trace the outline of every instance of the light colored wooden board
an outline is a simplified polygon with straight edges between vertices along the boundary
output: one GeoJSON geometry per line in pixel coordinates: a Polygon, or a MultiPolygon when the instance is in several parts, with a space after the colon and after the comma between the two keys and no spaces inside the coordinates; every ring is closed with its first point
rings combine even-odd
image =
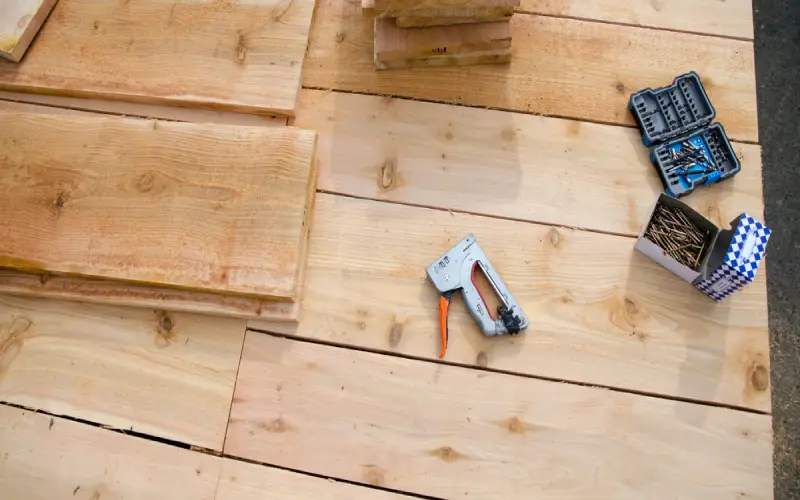
{"type": "Polygon", "coordinates": [[[522,0],[518,11],[556,16],[564,16],[675,30],[753,39],[753,6],[751,0],[621,0],[522,0]]]}
{"type": "Polygon", "coordinates": [[[410,498],[408,496],[301,474],[279,469],[228,459],[223,459],[216,500],[261,500],[265,498],[272,500],[318,499],[337,500],[401,500],[410,498]]]}
{"type": "MultiPolygon", "coordinates": [[[[279,302],[243,296],[233,296],[165,288],[143,286],[107,280],[95,280],[86,278],[27,273],[0,268],[0,292],[19,296],[38,297],[101,304],[144,308],[178,312],[196,313],[247,319],[262,319],[279,322],[296,322],[299,312],[299,302],[279,302]]],[[[300,257],[304,268],[305,264],[304,257],[300,257]]]]}
{"type": "MultiPolygon", "coordinates": [[[[351,195],[602,231],[637,236],[663,187],[637,132],[633,129],[498,111],[344,93],[303,90],[294,125],[318,130],[319,187],[326,191],[351,195]]],[[[695,191],[686,201],[718,225],[726,225],[743,210],[763,220],[760,146],[734,143],[734,147],[741,156],[742,171],[732,179],[695,191]]]]}
{"type": "Polygon", "coordinates": [[[508,371],[770,411],[769,352],[765,279],[762,271],[750,286],[718,304],[633,249],[634,238],[580,231],[323,194],[318,196],[299,326],[293,327],[250,321],[249,326],[318,340],[433,359],[439,355],[438,297],[424,269],[469,233],[473,233],[532,323],[523,335],[515,337],[484,337],[458,297],[450,307],[448,361],[508,371]]]}
{"type": "Polygon", "coordinates": [[[273,0],[217,2],[184,2],[177,0],[147,0],[121,4],[99,0],[64,0],[58,4],[27,55],[23,65],[0,65],[0,90],[27,92],[235,110],[262,113],[292,114],[300,84],[303,63],[315,0],[273,0]]]}
{"type": "Polygon", "coordinates": [[[362,0],[361,6],[362,15],[369,17],[375,17],[406,18],[410,17],[417,18],[426,18],[428,23],[436,22],[436,19],[430,18],[455,17],[488,18],[492,17],[511,16],[514,11],[514,6],[505,6],[454,8],[443,8],[440,4],[430,7],[414,9],[392,9],[380,10],[375,8],[374,0],[362,0]]]}
{"type": "Polygon", "coordinates": [[[633,91],[670,84],[677,75],[693,70],[700,74],[718,114],[718,118],[732,139],[758,142],[753,46],[750,42],[525,14],[513,15],[511,30],[514,41],[510,65],[441,69],[434,71],[394,71],[386,74],[374,71],[372,21],[362,15],[360,5],[342,0],[319,0],[305,68],[304,85],[308,87],[400,96],[484,107],[490,107],[633,126],[634,122],[627,109],[628,100],[633,91]]]}
{"type": "Polygon", "coordinates": [[[316,133],[293,128],[245,127],[153,121],[126,118],[4,113],[0,115],[7,175],[0,179],[3,219],[0,224],[10,236],[0,243],[3,266],[18,269],[66,273],[221,293],[246,294],[286,301],[295,300],[302,247],[316,137],[316,133]]]}
{"type": "Polygon", "coordinates": [[[256,115],[222,111],[155,105],[98,99],[73,98],[62,96],[42,95],[0,91],[0,109],[33,112],[57,113],[85,111],[176,121],[251,126],[285,126],[288,118],[271,115],[256,115]]]}
{"type": "Polygon", "coordinates": [[[4,423],[0,428],[0,488],[4,498],[34,500],[97,500],[110,498],[146,500],[167,497],[177,500],[214,500],[220,466],[219,458],[55,417],[0,405],[0,419],[4,423]]]}
{"type": "Polygon", "coordinates": [[[239,361],[245,326],[244,321],[139,309],[97,306],[56,301],[0,296],[0,400],[94,422],[116,428],[135,431],[208,448],[221,450],[239,361]]]}
{"type": "Polygon", "coordinates": [[[444,56],[457,58],[461,55],[468,55],[475,52],[483,52],[510,48],[511,44],[510,24],[506,22],[473,24],[472,25],[438,26],[411,30],[399,28],[393,18],[376,18],[374,22],[374,56],[376,64],[397,61],[404,61],[433,56],[444,56]]]}
{"type": "Polygon", "coordinates": [[[418,28],[434,26],[453,25],[481,23],[508,22],[512,19],[510,15],[502,16],[495,16],[462,17],[437,17],[433,18],[423,17],[400,17],[396,19],[397,26],[401,28],[418,28]]]}
{"type": "Polygon", "coordinates": [[[372,0],[375,8],[381,10],[411,10],[434,9],[464,9],[477,8],[500,7],[515,7],[520,5],[520,0],[372,0]]]}
{"type": "Polygon", "coordinates": [[[510,47],[492,50],[471,52],[452,55],[427,56],[414,58],[383,61],[375,61],[375,68],[381,70],[398,69],[421,68],[447,67],[481,65],[504,64],[509,62],[511,58],[511,52],[510,47]]]}
{"type": "Polygon", "coordinates": [[[248,331],[245,342],[225,450],[229,454],[349,480],[442,498],[527,499],[534,497],[673,498],[766,498],[772,495],[772,437],[770,416],[610,391],[603,389],[530,379],[301,342],[248,331]]]}
{"type": "Polygon", "coordinates": [[[20,61],[52,9],[57,0],[4,0],[0,8],[0,57],[16,62],[20,61]]]}

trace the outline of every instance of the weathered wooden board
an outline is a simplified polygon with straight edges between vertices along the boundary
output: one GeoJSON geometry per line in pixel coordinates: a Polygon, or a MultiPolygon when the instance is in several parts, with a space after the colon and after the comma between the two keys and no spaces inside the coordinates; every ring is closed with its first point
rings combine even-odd
{"type": "Polygon", "coordinates": [[[483,23],[466,26],[439,26],[422,29],[409,30],[398,28],[394,19],[388,18],[376,18],[375,23],[375,36],[374,55],[376,61],[389,61],[441,55],[456,56],[473,52],[510,48],[511,44],[510,24],[506,22],[483,23]]]}
{"type": "Polygon", "coordinates": [[[400,17],[396,19],[397,26],[401,28],[417,28],[435,26],[483,23],[508,22],[511,20],[511,15],[499,16],[490,15],[491,16],[462,17],[400,17]]]}
{"type": "Polygon", "coordinates": [[[337,500],[409,500],[408,496],[301,474],[279,469],[223,458],[216,500],[261,500],[265,498],[272,500],[318,499],[337,500]]]}
{"type": "Polygon", "coordinates": [[[520,5],[520,0],[373,0],[375,8],[381,10],[412,10],[435,9],[463,9],[478,8],[501,7],[515,7],[520,5]]]}
{"type": "Polygon", "coordinates": [[[306,87],[409,97],[484,107],[493,107],[548,115],[619,124],[634,125],[626,106],[630,95],[637,90],[670,84],[677,75],[693,69],[700,74],[718,113],[718,118],[733,139],[757,142],[758,138],[753,46],[751,42],[525,14],[513,15],[510,29],[515,40],[510,65],[481,66],[468,69],[453,68],[430,71],[399,70],[388,73],[374,72],[372,20],[362,16],[360,4],[344,0],[319,0],[303,80],[306,87]]]}
{"type": "Polygon", "coordinates": [[[0,109],[10,111],[40,112],[45,113],[92,112],[176,121],[252,126],[286,126],[288,117],[271,115],[257,115],[223,111],[165,106],[98,99],[75,98],[63,96],[43,95],[0,91],[0,109]]]}
{"type": "Polygon", "coordinates": [[[518,377],[296,341],[247,332],[225,448],[226,453],[296,469],[440,498],[527,499],[534,497],[675,498],[766,498],[772,495],[772,437],[770,416],[560,383],[518,377]]]}
{"type": "Polygon", "coordinates": [[[62,273],[221,293],[245,294],[286,301],[295,300],[309,203],[316,133],[293,128],[245,127],[153,121],[124,118],[5,113],[0,114],[5,174],[0,180],[1,231],[8,236],[0,240],[0,264],[17,270],[62,273]]]}
{"type": "Polygon", "coordinates": [[[439,353],[438,297],[424,270],[468,233],[473,233],[532,322],[524,334],[516,337],[484,337],[458,298],[450,308],[447,361],[509,371],[770,411],[769,355],[765,277],[759,272],[754,283],[719,305],[633,249],[633,238],[566,229],[379,202],[319,194],[299,324],[295,328],[259,322],[248,323],[251,327],[366,348],[434,359],[439,353]]]}
{"type": "Polygon", "coordinates": [[[243,321],[196,315],[176,314],[141,309],[105,307],[54,301],[18,298],[0,295],[0,400],[94,422],[116,428],[131,430],[199,446],[220,450],[223,442],[245,328],[243,321]]]}
{"type": "Polygon", "coordinates": [[[185,2],[177,0],[140,0],[122,3],[99,0],[65,0],[58,3],[22,65],[0,64],[0,89],[15,91],[113,99],[139,102],[227,109],[264,113],[292,114],[300,84],[302,67],[315,0],[202,1],[185,2]]]}
{"type": "Polygon", "coordinates": [[[753,6],[751,0],[624,0],[522,0],[519,10],[522,12],[589,19],[674,30],[753,39],[753,6]]]}
{"type": "MultiPolygon", "coordinates": [[[[319,135],[318,158],[320,163],[319,188],[329,192],[581,228],[628,235],[637,235],[663,187],[636,130],[618,127],[514,113],[346,93],[305,90],[301,93],[295,126],[316,129],[319,135]]],[[[722,227],[743,211],[759,217],[763,214],[760,146],[733,144],[742,159],[742,170],[735,178],[697,191],[684,200],[722,227]]]]}
{"type": "Polygon", "coordinates": [[[169,497],[176,500],[214,500],[221,459],[211,456],[55,417],[0,405],[0,419],[4,423],[0,428],[0,489],[4,498],[34,500],[74,499],[79,500],[97,500],[111,498],[143,500],[169,497]]]}
{"type": "Polygon", "coordinates": [[[0,57],[16,62],[20,61],[52,9],[57,0],[4,0],[0,8],[0,57]]]}
{"type": "Polygon", "coordinates": [[[511,48],[503,48],[491,50],[470,52],[458,54],[453,56],[447,55],[427,56],[414,58],[383,61],[375,61],[375,67],[380,70],[445,67],[501,64],[505,64],[509,62],[511,58],[511,48]]]}
{"type": "MultiPolygon", "coordinates": [[[[462,8],[450,8],[439,5],[424,8],[408,9],[387,9],[381,10],[376,8],[373,0],[362,0],[361,4],[363,16],[374,17],[380,16],[394,18],[425,18],[427,23],[436,23],[436,18],[449,17],[457,17],[486,18],[500,16],[511,16],[514,11],[514,6],[508,6],[472,7],[462,8]]],[[[446,22],[442,24],[452,24],[446,22]]]]}

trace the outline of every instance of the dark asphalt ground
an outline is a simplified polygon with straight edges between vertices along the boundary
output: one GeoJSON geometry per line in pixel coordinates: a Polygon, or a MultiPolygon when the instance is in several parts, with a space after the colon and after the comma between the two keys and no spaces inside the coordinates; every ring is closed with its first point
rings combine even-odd
{"type": "Polygon", "coordinates": [[[797,307],[800,296],[800,173],[800,58],[800,0],[754,0],[755,54],[759,115],[759,135],[762,148],[766,223],[773,231],[768,247],[766,262],[768,278],[769,320],[771,343],[772,396],[773,411],[775,499],[800,499],[800,312],[797,307]]]}

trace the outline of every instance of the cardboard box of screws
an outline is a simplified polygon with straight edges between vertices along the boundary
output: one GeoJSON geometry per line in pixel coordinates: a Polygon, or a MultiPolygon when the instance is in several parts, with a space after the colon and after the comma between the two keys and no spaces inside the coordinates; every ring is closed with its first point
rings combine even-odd
{"type": "Polygon", "coordinates": [[[666,194],[661,194],[654,207],[636,242],[635,248],[718,302],[752,281],[764,256],[771,231],[765,225],[745,213],[732,220],[730,229],[721,229],[686,204],[666,194]]]}

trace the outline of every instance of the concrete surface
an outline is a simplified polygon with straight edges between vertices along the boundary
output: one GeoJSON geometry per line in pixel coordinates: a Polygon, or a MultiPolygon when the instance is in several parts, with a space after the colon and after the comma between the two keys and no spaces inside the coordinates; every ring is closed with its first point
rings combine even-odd
{"type": "Polygon", "coordinates": [[[759,136],[762,147],[766,222],[774,231],[767,249],[766,268],[768,276],[769,320],[770,327],[774,445],[775,499],[800,498],[800,315],[797,307],[800,296],[800,172],[800,48],[800,0],[754,0],[755,52],[759,115],[759,136]]]}

